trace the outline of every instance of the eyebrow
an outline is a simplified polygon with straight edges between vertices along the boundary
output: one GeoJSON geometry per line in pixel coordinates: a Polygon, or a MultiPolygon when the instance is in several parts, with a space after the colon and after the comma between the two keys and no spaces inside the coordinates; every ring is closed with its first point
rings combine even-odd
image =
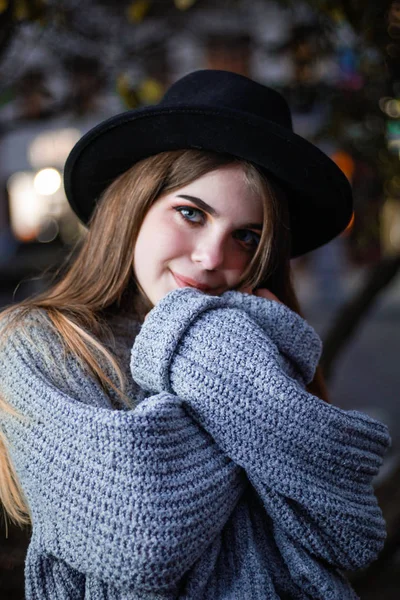
{"type": "MultiPolygon", "coordinates": [[[[177,197],[182,198],[188,200],[192,202],[201,209],[207,212],[212,216],[216,217],[220,216],[216,210],[201,199],[197,197],[183,194],[184,195],[177,195],[177,197]]],[[[263,223],[245,223],[241,228],[257,229],[261,231],[263,227],[263,223]]]]}

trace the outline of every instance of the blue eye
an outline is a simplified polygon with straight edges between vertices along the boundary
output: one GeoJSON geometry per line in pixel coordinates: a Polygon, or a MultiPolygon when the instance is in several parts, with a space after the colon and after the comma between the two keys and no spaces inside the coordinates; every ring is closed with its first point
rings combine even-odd
{"type": "Polygon", "coordinates": [[[204,216],[201,210],[186,206],[178,206],[173,208],[181,215],[183,219],[192,223],[202,223],[204,220],[204,216]]]}
{"type": "MultiPolygon", "coordinates": [[[[200,225],[204,224],[206,217],[202,211],[193,207],[187,206],[177,206],[173,209],[180,215],[183,220],[191,225],[200,225]]],[[[238,230],[234,232],[233,236],[241,242],[247,249],[252,251],[256,249],[259,243],[261,236],[253,231],[244,229],[242,230],[238,230]]]]}
{"type": "Polygon", "coordinates": [[[237,230],[239,231],[235,232],[235,237],[245,244],[245,245],[250,247],[253,248],[257,248],[258,245],[260,240],[260,235],[250,230],[237,230]]]}

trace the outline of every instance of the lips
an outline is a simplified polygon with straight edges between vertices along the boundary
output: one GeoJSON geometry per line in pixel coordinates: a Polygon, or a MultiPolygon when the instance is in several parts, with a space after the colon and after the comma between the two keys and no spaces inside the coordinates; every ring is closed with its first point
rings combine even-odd
{"type": "Polygon", "coordinates": [[[211,291],[210,287],[195,280],[187,277],[183,277],[182,275],[178,275],[178,274],[171,271],[171,272],[179,287],[191,287],[199,290],[204,292],[211,291]]]}

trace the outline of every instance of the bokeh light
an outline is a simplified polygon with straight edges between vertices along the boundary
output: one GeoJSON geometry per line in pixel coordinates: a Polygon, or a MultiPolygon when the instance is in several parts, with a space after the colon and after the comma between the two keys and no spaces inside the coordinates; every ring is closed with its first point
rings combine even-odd
{"type": "Polygon", "coordinates": [[[51,168],[46,168],[37,172],[34,178],[34,186],[35,190],[38,194],[45,195],[51,195],[60,189],[61,185],[61,176],[58,170],[51,168]]]}

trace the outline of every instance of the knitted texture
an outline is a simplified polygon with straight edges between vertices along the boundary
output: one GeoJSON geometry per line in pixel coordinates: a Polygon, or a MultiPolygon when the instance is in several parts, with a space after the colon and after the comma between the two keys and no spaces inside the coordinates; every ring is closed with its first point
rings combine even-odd
{"type": "Polygon", "coordinates": [[[306,384],[310,383],[314,375],[322,350],[321,340],[313,329],[306,321],[283,304],[279,302],[268,302],[268,310],[265,309],[265,298],[229,291],[223,294],[226,306],[242,309],[261,327],[270,338],[272,342],[279,347],[280,358],[287,372],[300,381],[306,384]]]}
{"type": "Polygon", "coordinates": [[[339,569],[363,567],[377,556],[385,536],[383,519],[370,486],[389,441],[386,427],[361,413],[336,409],[305,392],[302,382],[312,377],[321,348],[316,334],[299,316],[277,303],[232,292],[214,298],[188,288],[171,292],[150,313],[140,331],[127,320],[111,324],[116,335],[115,350],[128,375],[128,393],[134,410],[114,410],[100,385],[88,376],[83,367],[63,350],[62,344],[42,315],[33,314],[25,324],[29,338],[19,328],[0,351],[0,393],[23,417],[1,414],[1,424],[33,518],[33,533],[26,561],[26,599],[165,600],[273,599],[278,598],[344,600],[356,597],[339,569]],[[274,323],[279,320],[279,335],[273,340],[274,323]],[[134,381],[129,376],[129,355],[132,344],[131,369],[134,381]]]}
{"type": "Polygon", "coordinates": [[[377,473],[389,441],[386,427],[365,415],[355,411],[344,411],[329,405],[312,395],[281,369],[277,335],[274,344],[270,334],[272,320],[260,314],[261,307],[279,317],[280,343],[306,382],[312,377],[321,347],[310,327],[289,309],[275,302],[231,292],[228,297],[209,297],[197,291],[187,288],[170,293],[151,312],[135,341],[131,364],[133,377],[144,388],[156,393],[166,389],[184,399],[196,421],[210,433],[224,452],[245,470],[274,524],[275,539],[293,580],[312,597],[325,598],[342,597],[328,566],[340,569],[352,569],[364,566],[373,560],[382,547],[385,535],[383,519],[370,482],[377,473]],[[164,330],[165,312],[169,324],[179,323],[174,337],[164,330]],[[314,338],[316,347],[309,348],[314,338]],[[290,339],[284,339],[286,330],[290,339]]]}

